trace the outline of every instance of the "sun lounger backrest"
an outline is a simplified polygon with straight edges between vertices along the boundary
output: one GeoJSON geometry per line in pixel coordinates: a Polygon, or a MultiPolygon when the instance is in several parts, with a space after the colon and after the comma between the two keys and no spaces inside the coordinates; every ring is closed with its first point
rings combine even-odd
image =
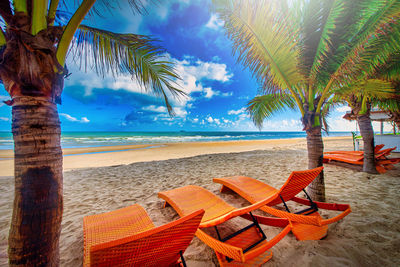
{"type": "MultiPolygon", "coordinates": [[[[289,177],[286,182],[281,188],[278,193],[285,201],[289,201],[299,193],[311,183],[320,173],[323,169],[323,167],[319,167],[314,169],[302,171],[293,171],[289,177]]],[[[278,204],[282,202],[279,196],[267,205],[271,206],[278,204]]]]}
{"type": "Polygon", "coordinates": [[[390,155],[393,150],[396,150],[397,147],[396,146],[394,147],[381,150],[380,151],[375,153],[375,158],[378,159],[382,157],[385,157],[390,155]]]}
{"type": "Polygon", "coordinates": [[[384,146],[384,144],[378,144],[380,145],[376,145],[374,149],[374,152],[375,154],[380,152],[380,151],[384,146]]]}
{"type": "Polygon", "coordinates": [[[192,239],[204,214],[204,210],[199,210],[191,214],[169,223],[125,238],[92,246],[90,252],[91,266],[168,266],[177,262],[180,257],[180,251],[185,251],[192,239]]]}

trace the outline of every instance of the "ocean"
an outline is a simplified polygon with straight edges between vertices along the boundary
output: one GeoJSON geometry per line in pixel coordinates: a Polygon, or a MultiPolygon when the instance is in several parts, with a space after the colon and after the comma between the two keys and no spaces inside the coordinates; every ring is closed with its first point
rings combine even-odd
{"type": "MultiPolygon", "coordinates": [[[[201,132],[192,132],[181,131],[177,132],[62,132],[62,148],[91,147],[125,145],[150,144],[175,143],[180,142],[196,142],[219,141],[242,140],[254,140],[277,139],[304,138],[306,137],[306,132],[230,132],[226,131],[212,132],[205,131],[201,132]]],[[[9,132],[0,132],[0,149],[13,149],[13,143],[12,134],[9,132]]],[[[352,136],[350,132],[330,132],[328,136],[352,136]]],[[[325,132],[323,136],[327,136],[325,132]]]]}

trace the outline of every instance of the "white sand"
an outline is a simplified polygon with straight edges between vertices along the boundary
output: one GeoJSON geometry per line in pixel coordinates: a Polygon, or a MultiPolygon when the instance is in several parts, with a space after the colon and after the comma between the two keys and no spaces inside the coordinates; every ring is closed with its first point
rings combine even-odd
{"type": "MultiPolygon", "coordinates": [[[[61,266],[81,266],[83,257],[83,247],[82,220],[83,216],[112,210],[136,203],[142,205],[157,226],[178,218],[173,208],[162,208],[162,201],[157,198],[157,192],[191,184],[200,185],[213,192],[235,206],[246,205],[246,201],[233,194],[219,193],[219,185],[213,183],[211,178],[235,175],[244,175],[259,179],[279,188],[285,181],[291,171],[307,169],[307,154],[304,139],[289,144],[277,143],[270,144],[261,150],[237,153],[211,154],[222,152],[222,145],[213,150],[210,146],[203,150],[206,155],[158,161],[139,162],[128,165],[79,169],[64,172],[64,213],[61,240],[61,266]]],[[[265,266],[400,266],[400,166],[382,175],[372,175],[333,165],[325,165],[326,194],[328,202],[347,203],[351,205],[353,212],[338,223],[330,225],[327,239],[318,241],[297,241],[291,233],[271,249],[275,255],[265,266]]],[[[0,266],[6,265],[7,239],[13,199],[13,177],[0,177],[0,255],[0,266]]],[[[217,262],[214,252],[195,237],[185,254],[188,266],[215,266],[217,262]]],[[[325,140],[325,150],[352,149],[352,144],[350,139],[340,140],[325,140]]],[[[277,228],[264,227],[268,237],[272,237],[279,232],[277,228]]],[[[187,157],[188,150],[183,150],[182,155],[187,157]]],[[[133,158],[138,150],[130,152],[133,158]]],[[[231,147],[226,147],[226,151],[233,152],[231,147]]],[[[110,157],[111,153],[105,153],[103,157],[110,157]]],[[[323,216],[335,214],[322,212],[323,216]]],[[[193,151],[200,151],[200,148],[193,147],[193,151]]],[[[157,160],[160,155],[153,155],[157,160]]]]}

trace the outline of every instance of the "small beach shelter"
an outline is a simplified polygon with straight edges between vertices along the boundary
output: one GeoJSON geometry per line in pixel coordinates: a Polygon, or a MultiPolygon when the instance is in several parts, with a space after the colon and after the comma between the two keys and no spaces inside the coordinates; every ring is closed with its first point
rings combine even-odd
{"type": "MultiPolygon", "coordinates": [[[[396,147],[394,151],[395,152],[400,152],[400,135],[392,134],[384,134],[384,127],[383,123],[385,122],[389,122],[393,121],[393,117],[388,112],[384,111],[383,111],[377,108],[373,108],[370,113],[370,117],[371,121],[375,121],[380,122],[380,134],[375,133],[374,138],[376,144],[382,144],[386,146],[387,147],[396,147]]],[[[355,120],[357,119],[355,115],[350,112],[346,112],[346,114],[342,117],[345,119],[350,121],[355,120]]],[[[357,139],[358,144],[360,142],[363,140],[361,139],[357,139]]],[[[393,125],[393,132],[395,132],[395,125],[393,125]]],[[[356,148],[357,147],[361,146],[357,144],[356,148]]]]}
{"type": "Polygon", "coordinates": [[[183,256],[184,252],[190,243],[204,214],[204,210],[197,210],[177,220],[158,227],[155,227],[145,210],[140,205],[136,204],[131,206],[123,208],[113,211],[84,217],[83,223],[84,233],[84,267],[95,266],[179,266],[186,266],[183,256]]]}

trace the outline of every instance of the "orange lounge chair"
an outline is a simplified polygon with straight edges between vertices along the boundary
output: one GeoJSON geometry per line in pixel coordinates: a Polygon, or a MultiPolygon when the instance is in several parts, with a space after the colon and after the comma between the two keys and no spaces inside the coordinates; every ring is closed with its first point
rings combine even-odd
{"type": "Polygon", "coordinates": [[[260,181],[249,177],[239,176],[220,178],[213,178],[214,182],[222,184],[221,191],[232,190],[244,198],[251,203],[255,203],[263,199],[267,199],[264,206],[260,207],[260,209],[277,217],[289,219],[292,223],[292,231],[298,240],[319,240],[327,235],[328,225],[341,219],[351,212],[350,206],[346,204],[337,204],[312,201],[304,189],[319,175],[323,168],[322,166],[311,170],[301,171],[293,171],[283,186],[279,190],[260,181]],[[291,213],[286,203],[291,200],[310,207],[296,213],[291,213]],[[325,209],[329,210],[342,211],[339,215],[329,219],[323,219],[318,212],[319,209],[325,209]],[[284,211],[270,207],[282,203],[288,211],[284,211]],[[303,190],[309,200],[296,197],[303,190]]]}
{"type": "MultiPolygon", "coordinates": [[[[364,152],[362,151],[350,151],[341,150],[337,151],[328,151],[323,153],[326,154],[347,154],[354,155],[363,156],[364,152]]],[[[376,155],[383,152],[385,153],[390,152],[396,148],[390,149],[385,149],[384,151],[380,150],[385,146],[382,144],[378,144],[380,145],[376,145],[374,149],[375,150],[374,152],[376,155]]]]}
{"type": "Polygon", "coordinates": [[[272,218],[254,215],[250,212],[266,204],[262,201],[243,208],[236,208],[230,205],[220,198],[209,191],[201,187],[193,185],[189,185],[183,187],[158,193],[159,197],[165,200],[165,206],[171,205],[180,216],[184,216],[199,208],[205,209],[205,213],[195,235],[214,250],[221,266],[258,266],[266,262],[272,257],[272,252],[268,250],[282,239],[291,229],[291,225],[288,219],[272,218]],[[253,222],[252,224],[236,232],[225,237],[221,237],[217,225],[239,216],[253,222]],[[268,241],[262,229],[258,224],[262,224],[284,228],[278,235],[268,241]],[[201,229],[214,226],[218,239],[214,238],[201,229]]]}
{"type": "MultiPolygon", "coordinates": [[[[374,150],[375,158],[376,160],[383,159],[388,159],[387,156],[390,155],[391,152],[397,148],[397,147],[382,149],[385,146],[382,144],[378,145],[376,145],[374,150]]],[[[364,151],[327,151],[329,152],[324,152],[324,155],[332,155],[330,154],[341,155],[358,156],[363,158],[364,154],[364,151]]]]}
{"type": "Polygon", "coordinates": [[[180,264],[186,266],[182,255],[190,243],[204,214],[204,210],[197,210],[180,219],[156,228],[145,211],[140,205],[136,204],[131,206],[106,213],[88,216],[84,217],[83,221],[84,235],[84,267],[93,266],[180,266],[180,264]]]}
{"type": "MultiPolygon", "coordinates": [[[[324,163],[341,162],[349,164],[358,165],[363,165],[364,155],[362,151],[333,151],[329,152],[324,152],[323,159],[324,163]]],[[[390,154],[396,147],[386,149],[382,149],[384,145],[377,145],[375,148],[375,160],[376,170],[380,173],[384,173],[388,170],[394,168],[394,164],[400,163],[400,158],[387,158],[390,154]]]]}

